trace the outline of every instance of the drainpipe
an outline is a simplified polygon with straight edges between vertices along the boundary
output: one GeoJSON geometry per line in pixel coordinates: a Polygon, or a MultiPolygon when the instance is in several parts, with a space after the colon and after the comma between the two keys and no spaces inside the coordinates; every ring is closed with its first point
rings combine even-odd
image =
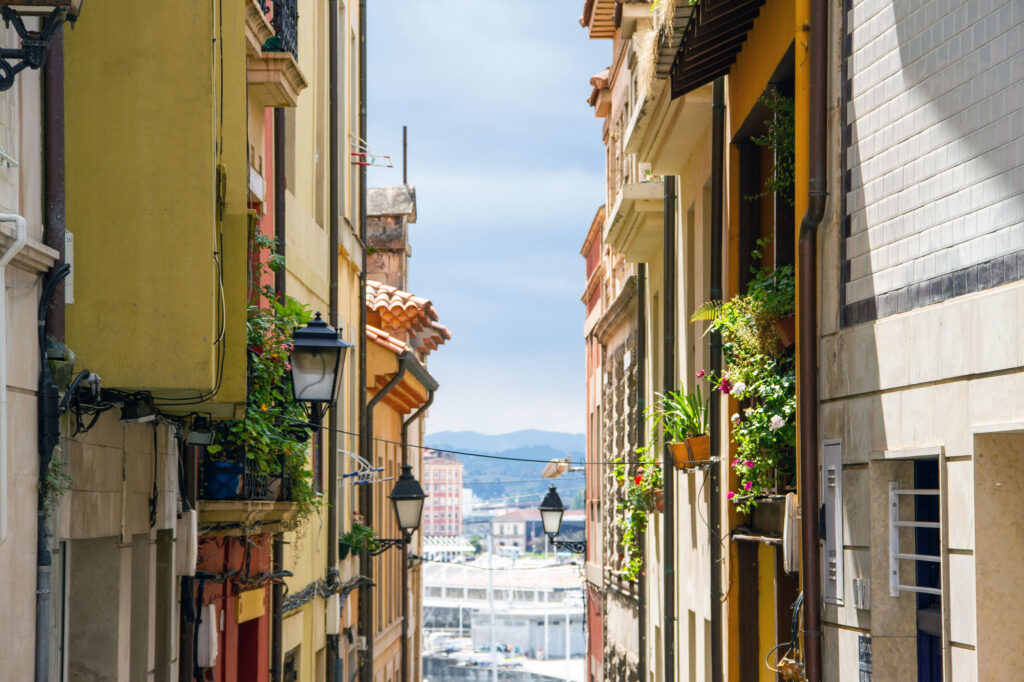
{"type": "MultiPolygon", "coordinates": [[[[676,250],[675,205],[676,193],[675,176],[666,175],[664,181],[663,235],[663,393],[676,389],[675,355],[676,351],[675,331],[676,321],[676,250]]],[[[674,459],[667,442],[662,446],[664,499],[663,530],[664,566],[663,640],[664,664],[664,680],[675,680],[675,552],[674,507],[674,459]]]]}
{"type": "MultiPolygon", "coordinates": [[[[375,631],[373,617],[373,602],[368,581],[367,588],[360,590],[360,631],[366,638],[366,649],[360,670],[360,679],[364,682],[373,682],[373,639],[375,631]]],[[[371,398],[366,407],[365,419],[366,431],[364,431],[363,444],[366,449],[365,460],[372,463],[373,411],[376,406],[403,378],[408,368],[407,362],[413,352],[407,349],[398,355],[398,369],[394,376],[371,398]]],[[[360,497],[361,514],[366,525],[372,525],[373,503],[370,486],[362,486],[360,497]]],[[[360,555],[361,576],[369,581],[373,579],[373,565],[372,558],[367,550],[363,550],[360,555]]]]}
{"type": "MultiPolygon", "coordinates": [[[[284,257],[286,246],[285,175],[285,155],[286,151],[285,110],[279,107],[273,111],[273,125],[274,145],[273,149],[274,213],[274,225],[278,255],[284,257]]],[[[283,608],[284,586],[281,578],[273,582],[271,598],[272,624],[270,682],[282,682],[283,668],[283,608]]],[[[284,542],[282,532],[274,535],[272,549],[272,574],[281,575],[283,571],[284,542]]],[[[283,300],[286,293],[286,269],[282,267],[274,273],[277,300],[283,300]]]]}
{"type": "MultiPolygon", "coordinates": [[[[723,679],[722,582],[721,503],[721,464],[723,460],[720,424],[721,397],[710,400],[710,448],[713,460],[709,472],[710,578],[711,654],[711,681],[718,682],[723,679]]],[[[724,172],[724,125],[725,121],[724,78],[720,77],[713,84],[711,185],[710,286],[710,300],[722,300],[722,251],[724,172]]],[[[721,373],[721,335],[713,332],[710,336],[710,371],[715,377],[721,373]]]]}
{"type": "MultiPolygon", "coordinates": [[[[367,354],[366,317],[367,223],[366,203],[367,197],[367,179],[366,166],[359,165],[359,231],[361,254],[358,357],[359,363],[359,409],[360,453],[364,460],[372,461],[372,435],[367,396],[367,354]]],[[[367,648],[360,663],[360,682],[373,682],[373,664],[372,597],[369,588],[373,562],[366,551],[360,554],[360,571],[367,579],[367,589],[360,589],[358,607],[359,612],[360,634],[365,635],[367,648]]],[[[358,135],[364,141],[367,137],[367,53],[366,44],[367,22],[367,0],[359,0],[359,77],[358,90],[359,100],[358,135]]],[[[372,503],[370,486],[361,486],[359,498],[360,511],[367,522],[372,508],[372,503]]]]}
{"type": "MultiPolygon", "coordinates": [[[[647,360],[646,347],[646,289],[647,267],[646,263],[639,263],[637,281],[637,416],[636,431],[638,448],[646,446],[646,433],[644,416],[645,408],[645,364],[647,360]]],[[[646,600],[647,580],[646,571],[641,571],[638,583],[638,667],[641,680],[648,680],[647,667],[646,644],[647,611],[646,600]]],[[[645,532],[639,539],[639,547],[646,549],[645,532]]],[[[646,556],[643,563],[646,565],[646,556]]]]}
{"type": "MultiPolygon", "coordinates": [[[[56,269],[52,271],[45,282],[39,310],[40,332],[40,375],[37,391],[38,421],[39,476],[42,483],[49,467],[53,451],[59,442],[59,394],[53,383],[45,356],[45,334],[49,333],[60,342],[65,341],[64,290],[63,280],[71,270],[64,262],[65,246],[65,227],[64,50],[63,27],[56,30],[48,46],[48,53],[43,72],[44,221],[43,242],[60,253],[56,269]]],[[[50,675],[50,632],[52,624],[50,530],[45,507],[45,489],[41,485],[37,501],[37,576],[35,662],[35,680],[48,682],[50,675]]],[[[0,383],[6,399],[6,375],[0,383]]],[[[6,452],[6,443],[2,443],[0,452],[6,452]]],[[[2,462],[0,468],[6,471],[6,462],[2,462]]],[[[0,429],[6,430],[6,424],[0,424],[0,429]]],[[[6,366],[6,358],[0,364],[6,366]]]]}
{"type": "Polygon", "coordinates": [[[827,99],[827,26],[828,8],[825,0],[812,0],[810,4],[809,161],[808,204],[800,226],[798,251],[797,301],[798,337],[798,404],[802,553],[801,573],[804,598],[804,660],[806,677],[809,682],[821,682],[821,557],[819,519],[818,403],[817,274],[817,234],[824,215],[827,192],[826,167],[827,99]]]}
{"type": "MultiPolygon", "coordinates": [[[[339,165],[339,123],[338,110],[342,104],[338,95],[339,80],[338,67],[338,0],[329,0],[328,7],[330,80],[329,85],[329,236],[329,296],[330,324],[335,329],[339,329],[339,217],[340,207],[338,187],[340,174],[339,165]]],[[[327,535],[328,539],[327,582],[333,589],[339,581],[338,556],[338,453],[339,405],[330,410],[328,425],[327,462],[328,510],[327,535]]],[[[334,614],[332,609],[326,609],[329,618],[338,618],[337,622],[326,623],[328,658],[326,676],[328,682],[335,682],[337,662],[339,658],[340,611],[334,614]]],[[[340,601],[340,597],[335,593],[328,598],[340,601]]]]}
{"type": "MultiPolygon", "coordinates": [[[[408,594],[408,544],[402,547],[402,637],[401,641],[402,657],[402,665],[401,682],[410,682],[408,642],[409,623],[410,617],[409,613],[408,594]]],[[[402,464],[409,465],[408,446],[408,429],[411,423],[420,417],[433,403],[436,389],[436,385],[432,388],[428,386],[428,400],[407,419],[403,421],[401,430],[402,464]]]]}
{"type": "Polygon", "coordinates": [[[37,315],[40,368],[37,399],[38,425],[39,489],[37,500],[37,548],[35,670],[36,682],[49,682],[50,634],[52,613],[51,608],[51,576],[52,558],[50,548],[50,536],[49,515],[46,510],[47,487],[43,484],[55,450],[59,443],[60,424],[59,411],[59,392],[53,381],[45,353],[45,339],[47,331],[45,322],[46,308],[57,287],[70,272],[69,264],[63,264],[50,272],[45,281],[37,315]]]}
{"type": "MultiPolygon", "coordinates": [[[[0,502],[0,545],[6,540],[8,533],[7,504],[8,497],[7,472],[7,404],[7,360],[6,355],[7,345],[5,341],[7,336],[6,313],[7,294],[6,289],[6,267],[22,249],[27,241],[27,227],[25,219],[20,215],[0,214],[0,222],[14,222],[16,232],[14,241],[0,257],[0,502]]],[[[45,365],[45,356],[41,360],[45,365]]],[[[41,478],[45,472],[40,472],[41,478]]]]}
{"type": "MultiPolygon", "coordinates": [[[[277,244],[277,254],[283,259],[286,255],[285,166],[286,143],[285,108],[278,107],[273,109],[273,135],[274,139],[273,154],[274,210],[274,227],[277,244]]],[[[285,268],[281,268],[274,273],[275,290],[279,299],[283,298],[285,290],[286,274],[285,268]]]]}

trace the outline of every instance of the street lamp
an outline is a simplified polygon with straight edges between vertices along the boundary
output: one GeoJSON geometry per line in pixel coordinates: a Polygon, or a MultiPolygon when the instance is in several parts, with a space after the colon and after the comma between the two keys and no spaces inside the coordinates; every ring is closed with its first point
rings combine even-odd
{"type": "Polygon", "coordinates": [[[412,474],[412,467],[408,465],[402,465],[402,471],[389,497],[392,502],[398,527],[402,533],[402,538],[381,538],[377,540],[377,548],[370,553],[377,556],[391,547],[403,548],[408,545],[414,532],[419,528],[426,495],[420,484],[412,474]]]}
{"type": "Polygon", "coordinates": [[[291,372],[293,396],[297,402],[309,403],[317,416],[322,418],[322,413],[335,402],[347,352],[353,345],[342,340],[337,331],[321,319],[321,314],[317,312],[314,320],[294,332],[291,356],[291,372]]]}
{"type": "Polygon", "coordinates": [[[573,553],[586,554],[586,540],[578,541],[558,540],[554,537],[560,533],[565,508],[557,492],[556,488],[553,484],[539,507],[543,529],[553,546],[557,549],[565,549],[573,553]]]}

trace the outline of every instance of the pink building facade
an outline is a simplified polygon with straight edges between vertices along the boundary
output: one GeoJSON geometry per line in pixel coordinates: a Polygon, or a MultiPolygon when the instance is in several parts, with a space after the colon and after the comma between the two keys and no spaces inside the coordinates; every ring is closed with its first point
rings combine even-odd
{"type": "Polygon", "coordinates": [[[462,534],[462,492],[463,464],[455,459],[454,455],[448,455],[427,450],[423,458],[424,488],[428,496],[425,504],[422,527],[425,536],[457,536],[462,534]]]}

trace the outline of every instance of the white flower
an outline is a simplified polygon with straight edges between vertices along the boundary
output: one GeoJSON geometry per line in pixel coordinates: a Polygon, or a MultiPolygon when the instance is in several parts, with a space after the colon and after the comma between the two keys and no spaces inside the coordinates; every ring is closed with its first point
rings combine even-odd
{"type": "Polygon", "coordinates": [[[777,431],[785,426],[785,420],[781,416],[777,415],[773,415],[770,421],[770,429],[773,431],[777,431]]]}
{"type": "Polygon", "coordinates": [[[739,413],[734,413],[731,418],[731,420],[733,424],[737,424],[739,423],[741,418],[740,417],[739,413]]]}
{"type": "Polygon", "coordinates": [[[732,388],[732,394],[737,398],[743,397],[742,396],[745,391],[746,387],[744,382],[736,382],[732,388]]]}

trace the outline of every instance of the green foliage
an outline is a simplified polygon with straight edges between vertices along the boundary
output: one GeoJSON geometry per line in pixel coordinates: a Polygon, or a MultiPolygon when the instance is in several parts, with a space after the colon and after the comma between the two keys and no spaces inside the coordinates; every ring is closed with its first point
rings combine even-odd
{"type": "Polygon", "coordinates": [[[380,546],[375,534],[374,530],[370,527],[357,522],[353,522],[350,530],[340,536],[339,541],[348,544],[351,548],[353,554],[366,550],[371,551],[376,551],[380,546]]]}
{"type": "Polygon", "coordinates": [[[765,192],[754,196],[762,196],[772,193],[793,205],[792,192],[795,174],[795,111],[793,98],[783,95],[774,87],[760,97],[759,101],[773,111],[773,115],[767,122],[765,135],[750,138],[755,145],[771,148],[774,153],[774,162],[772,173],[765,183],[765,192]]]}
{"type": "MultiPolygon", "coordinates": [[[[784,266],[772,271],[763,268],[755,271],[747,293],[715,306],[715,316],[693,317],[710,321],[708,331],[721,334],[725,371],[719,376],[708,375],[714,388],[740,401],[739,410],[732,415],[732,440],[737,444],[738,456],[731,464],[740,482],[739,490],[726,494],[746,513],[757,504],[757,498],[789,484],[794,474],[796,430],[796,384],[793,357],[782,352],[775,325],[782,318],[792,314],[795,308],[795,280],[792,266],[784,266]]],[[[751,256],[756,260],[760,259],[766,242],[762,239],[751,256]]]]}
{"type": "Polygon", "coordinates": [[[47,468],[46,474],[38,484],[43,495],[43,512],[48,517],[56,509],[62,497],[71,487],[73,480],[61,456],[61,449],[56,447],[47,468]]]}
{"type": "Polygon", "coordinates": [[[616,522],[623,531],[621,554],[623,576],[629,580],[636,580],[643,566],[643,552],[639,542],[648,524],[647,515],[656,509],[656,491],[663,489],[663,475],[662,468],[648,449],[642,449],[635,476],[628,478],[628,466],[620,457],[616,461],[614,476],[626,489],[623,501],[617,505],[618,517],[616,522]]]}
{"type": "Polygon", "coordinates": [[[309,429],[304,423],[307,417],[302,404],[293,400],[290,384],[290,354],[294,331],[313,319],[307,307],[290,297],[278,300],[272,286],[258,284],[266,268],[277,270],[283,267],[283,259],[276,251],[276,241],[257,231],[253,239],[253,248],[270,250],[266,266],[259,261],[252,271],[252,282],[258,296],[249,304],[247,324],[248,370],[247,410],[244,419],[218,422],[215,444],[207,447],[207,452],[216,457],[235,458],[241,451],[262,476],[285,476],[291,501],[298,503],[300,519],[310,513],[320,502],[313,484],[313,473],[307,465],[309,429]]]}
{"type": "Polygon", "coordinates": [[[678,391],[669,391],[664,394],[656,394],[656,400],[645,412],[645,416],[651,423],[649,447],[656,447],[660,444],[680,443],[688,438],[705,435],[709,432],[709,422],[708,401],[703,398],[699,385],[692,393],[686,394],[682,389],[678,391]]]}
{"type": "Polygon", "coordinates": [[[479,554],[483,551],[483,547],[482,538],[478,535],[472,535],[468,540],[469,544],[473,546],[475,554],[479,554]]]}

